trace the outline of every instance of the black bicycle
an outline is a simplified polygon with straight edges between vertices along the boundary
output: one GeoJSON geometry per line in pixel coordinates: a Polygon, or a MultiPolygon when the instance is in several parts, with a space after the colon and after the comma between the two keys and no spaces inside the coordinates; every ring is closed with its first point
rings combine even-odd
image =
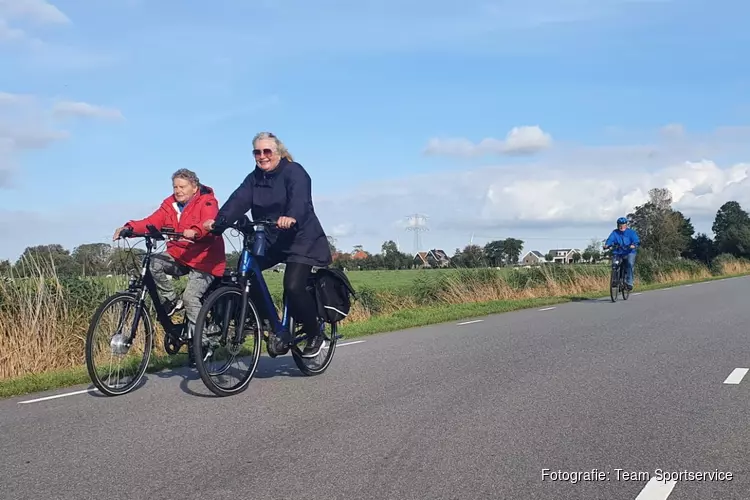
{"type": "MultiPolygon", "coordinates": [[[[187,345],[190,361],[194,360],[186,316],[181,323],[173,323],[160,301],[150,269],[152,253],[157,241],[162,241],[168,238],[181,238],[182,234],[166,228],[159,230],[152,225],[147,225],[147,233],[135,233],[128,228],[121,231],[120,238],[135,237],[144,237],[147,251],[143,257],[140,276],[131,276],[127,289],[116,293],[104,300],[94,313],[86,337],[85,354],[88,373],[94,385],[106,396],[122,395],[130,392],[139,383],[147,368],[154,345],[154,328],[146,298],[147,291],[159,322],[164,330],[164,350],[171,356],[176,355],[183,345],[187,345]],[[104,325],[105,334],[102,339],[94,338],[100,324],[104,325]],[[105,376],[101,373],[105,367],[99,365],[100,360],[105,364],[109,358],[109,375],[105,376]],[[111,385],[113,364],[116,369],[115,384],[111,385]],[[138,339],[144,343],[134,344],[138,339]],[[132,311],[132,322],[128,321],[132,311]],[[139,326],[143,327],[139,334],[139,326]]],[[[218,278],[211,285],[205,295],[221,284],[222,280],[218,278]]]]}
{"type": "MultiPolygon", "coordinates": [[[[624,300],[628,299],[630,294],[630,290],[626,283],[626,275],[625,256],[613,254],[612,263],[612,267],[610,287],[610,296],[612,302],[616,302],[619,293],[621,293],[624,300]]],[[[613,250],[623,248],[617,244],[613,244],[612,247],[613,250]]]]}
{"type": "MultiPolygon", "coordinates": [[[[193,342],[196,366],[206,387],[218,396],[228,396],[244,391],[254,375],[259,362],[261,342],[265,341],[268,354],[273,358],[291,351],[295,363],[302,373],[309,376],[323,373],[331,363],[339,337],[336,323],[328,323],[319,317],[319,328],[324,337],[323,349],[313,358],[304,358],[298,345],[307,340],[307,335],[299,332],[302,325],[297,324],[289,313],[285,296],[283,302],[283,309],[281,318],[270,293],[256,258],[265,255],[265,229],[276,225],[275,221],[251,221],[245,216],[238,222],[226,227],[235,229],[243,235],[243,248],[236,271],[231,274],[231,278],[205,297],[202,308],[197,317],[193,342]],[[239,373],[236,383],[227,387],[222,386],[212,375],[216,374],[221,378],[226,378],[229,371],[227,365],[235,360],[246,363],[246,368],[232,371],[239,373]],[[208,363],[219,360],[222,364],[220,369],[209,370],[208,363]],[[330,325],[330,332],[326,332],[326,324],[330,325]]],[[[308,282],[307,290],[316,298],[316,275],[315,268],[308,282]]],[[[219,235],[226,229],[217,227],[212,232],[219,235]]]]}

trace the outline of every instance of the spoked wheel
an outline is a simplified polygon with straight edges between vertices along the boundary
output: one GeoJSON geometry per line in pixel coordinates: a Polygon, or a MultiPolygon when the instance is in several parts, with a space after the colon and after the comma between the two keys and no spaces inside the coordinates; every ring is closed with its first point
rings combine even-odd
{"type": "Polygon", "coordinates": [[[623,270],[622,275],[620,280],[622,291],[622,296],[624,300],[628,300],[628,299],[630,295],[630,291],[626,283],[625,276],[624,277],[624,272],[623,270]]]}
{"type": "Polygon", "coordinates": [[[322,323],[321,328],[321,332],[324,336],[324,344],[317,356],[310,358],[306,358],[302,357],[300,348],[296,346],[291,349],[294,362],[303,374],[309,376],[318,375],[324,372],[329,366],[333,358],[337,343],[337,324],[322,323]]]}
{"type": "Polygon", "coordinates": [[[619,270],[613,270],[610,283],[610,296],[612,302],[616,302],[618,296],[619,290],[619,282],[618,278],[619,274],[619,270]]]}
{"type": "Polygon", "coordinates": [[[252,302],[248,302],[242,341],[238,344],[233,343],[236,329],[243,326],[237,324],[241,310],[242,290],[236,287],[223,287],[216,290],[207,297],[197,318],[192,343],[196,366],[206,387],[218,396],[230,396],[244,391],[253,377],[258,364],[261,350],[261,338],[260,319],[256,308],[252,302]]]}
{"type": "Polygon", "coordinates": [[[153,328],[150,317],[145,309],[139,309],[137,297],[129,293],[122,292],[114,295],[103,302],[96,311],[93,317],[86,337],[85,354],[88,373],[93,383],[99,391],[108,396],[116,396],[128,393],[139,383],[147,368],[153,346],[153,328]],[[132,345],[127,345],[135,320],[137,324],[132,345]]]}

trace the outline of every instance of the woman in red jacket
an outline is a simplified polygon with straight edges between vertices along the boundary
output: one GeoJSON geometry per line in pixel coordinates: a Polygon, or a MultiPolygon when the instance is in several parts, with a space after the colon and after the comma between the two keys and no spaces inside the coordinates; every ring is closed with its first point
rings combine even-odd
{"type": "Polygon", "coordinates": [[[173,194],[165,199],[157,210],[145,219],[129,221],[122,227],[115,230],[113,240],[118,239],[122,230],[129,227],[134,233],[147,233],[146,227],[149,223],[157,228],[170,227],[176,232],[183,232],[184,239],[167,241],[167,252],[152,256],[150,267],[160,298],[169,316],[184,306],[190,327],[194,327],[197,316],[201,308],[201,299],[215,277],[222,277],[226,262],[224,241],[221,236],[214,235],[203,228],[204,222],[215,218],[218,211],[218,202],[211,188],[200,184],[199,180],[195,173],[187,169],[180,169],[172,175],[173,194]],[[188,275],[188,281],[181,300],[177,298],[173,285],[168,275],[177,277],[188,275]]]}

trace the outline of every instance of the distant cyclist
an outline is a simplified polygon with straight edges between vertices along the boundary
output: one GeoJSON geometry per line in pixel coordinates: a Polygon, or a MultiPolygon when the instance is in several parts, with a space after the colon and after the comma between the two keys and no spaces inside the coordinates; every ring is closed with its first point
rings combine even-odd
{"type": "Polygon", "coordinates": [[[629,290],[633,290],[633,274],[637,249],[640,245],[640,240],[636,232],[632,229],[628,227],[628,220],[624,217],[617,218],[617,229],[613,230],[606,241],[603,247],[606,250],[616,244],[618,247],[613,249],[613,255],[625,257],[624,262],[627,263],[626,268],[626,284],[629,290]]]}

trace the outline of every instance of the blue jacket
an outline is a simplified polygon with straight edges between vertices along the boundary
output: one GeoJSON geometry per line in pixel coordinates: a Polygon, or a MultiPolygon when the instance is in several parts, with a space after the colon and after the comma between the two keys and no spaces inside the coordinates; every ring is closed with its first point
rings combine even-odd
{"type": "Polygon", "coordinates": [[[631,227],[622,232],[616,229],[612,231],[605,243],[606,246],[610,246],[617,243],[622,248],[613,248],[612,251],[614,255],[626,255],[631,253],[635,253],[640,244],[640,240],[636,232],[631,227]],[[630,244],[635,245],[635,249],[630,248],[630,244]]]}
{"type": "Polygon", "coordinates": [[[333,261],[327,237],[314,211],[311,193],[311,178],[301,165],[282,158],[277,168],[271,172],[266,172],[256,167],[231,195],[220,209],[216,218],[217,223],[233,224],[250,210],[253,220],[269,219],[274,220],[282,216],[292,217],[297,221],[290,229],[268,228],[267,233],[268,242],[267,257],[280,262],[295,262],[322,267],[327,266],[333,261]]]}

